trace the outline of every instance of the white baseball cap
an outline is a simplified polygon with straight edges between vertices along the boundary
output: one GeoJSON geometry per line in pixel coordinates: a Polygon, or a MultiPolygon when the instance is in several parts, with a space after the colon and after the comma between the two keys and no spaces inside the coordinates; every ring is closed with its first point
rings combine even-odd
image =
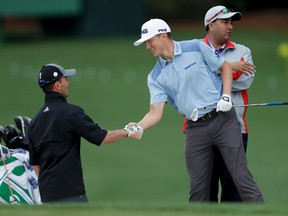
{"type": "Polygon", "coordinates": [[[241,13],[239,12],[232,12],[234,11],[230,9],[223,6],[215,6],[208,10],[205,16],[204,20],[204,24],[205,28],[211,23],[217,19],[227,19],[232,17],[232,20],[235,21],[239,21],[242,17],[241,13]]]}
{"type": "Polygon", "coordinates": [[[156,19],[151,19],[143,24],[141,30],[141,38],[138,40],[134,42],[134,46],[137,46],[148,40],[154,36],[160,34],[160,33],[164,33],[171,32],[171,30],[167,23],[164,21],[160,19],[154,18],[156,19]]]}

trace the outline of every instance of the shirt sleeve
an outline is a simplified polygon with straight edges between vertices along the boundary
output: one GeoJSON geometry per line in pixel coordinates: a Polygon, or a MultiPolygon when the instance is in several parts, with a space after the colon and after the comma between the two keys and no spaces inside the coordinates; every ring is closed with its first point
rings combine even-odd
{"type": "Polygon", "coordinates": [[[168,97],[166,93],[160,88],[157,85],[153,79],[149,76],[148,79],[148,86],[150,94],[150,104],[154,104],[159,103],[166,102],[168,101],[168,97]]]}
{"type": "MultiPolygon", "coordinates": [[[[253,81],[254,81],[255,75],[255,74],[246,75],[241,72],[234,71],[233,73],[233,77],[232,90],[235,91],[239,91],[247,89],[251,86],[253,81]]],[[[236,49],[239,54],[241,57],[240,61],[245,61],[250,63],[253,64],[251,50],[243,45],[240,45],[238,44],[236,49]]]]}
{"type": "MultiPolygon", "coordinates": [[[[29,139],[29,156],[30,164],[33,165],[39,165],[39,158],[37,154],[37,152],[35,146],[30,138],[29,139]]],[[[28,132],[29,134],[29,129],[28,132]]],[[[28,136],[29,138],[29,135],[28,136]]]]}
{"type": "Polygon", "coordinates": [[[214,52],[212,48],[211,48],[206,44],[202,41],[200,43],[200,49],[203,55],[203,57],[207,64],[211,70],[211,71],[215,71],[219,68],[224,64],[225,60],[221,55],[217,57],[214,52]]]}
{"type": "Polygon", "coordinates": [[[88,141],[99,146],[107,135],[108,131],[101,127],[96,123],[86,114],[82,108],[78,108],[77,114],[75,115],[75,119],[73,120],[75,125],[75,132],[88,141]]]}

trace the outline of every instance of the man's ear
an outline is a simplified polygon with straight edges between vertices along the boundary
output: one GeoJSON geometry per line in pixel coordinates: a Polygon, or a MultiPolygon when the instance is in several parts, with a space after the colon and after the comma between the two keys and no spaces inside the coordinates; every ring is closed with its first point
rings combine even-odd
{"type": "Polygon", "coordinates": [[[60,83],[58,79],[54,84],[54,88],[59,89],[60,87],[60,83]]]}
{"type": "Polygon", "coordinates": [[[210,23],[208,28],[210,28],[210,31],[213,32],[214,31],[213,27],[213,23],[210,23]]]}

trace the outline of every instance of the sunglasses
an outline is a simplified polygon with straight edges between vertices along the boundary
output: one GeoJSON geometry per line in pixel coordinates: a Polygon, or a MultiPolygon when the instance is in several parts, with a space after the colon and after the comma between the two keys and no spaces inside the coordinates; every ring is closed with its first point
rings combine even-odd
{"type": "Polygon", "coordinates": [[[222,10],[218,12],[206,21],[208,22],[208,23],[217,16],[222,13],[225,14],[230,13],[228,12],[233,12],[233,9],[225,8],[222,9],[222,10]]]}

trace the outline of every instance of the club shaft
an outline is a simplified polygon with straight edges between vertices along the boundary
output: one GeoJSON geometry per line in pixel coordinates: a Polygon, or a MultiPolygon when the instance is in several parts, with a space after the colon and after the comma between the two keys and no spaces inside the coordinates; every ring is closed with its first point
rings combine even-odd
{"type": "MultiPolygon", "coordinates": [[[[269,103],[265,103],[249,104],[245,104],[233,105],[233,107],[248,107],[263,106],[275,106],[288,105],[288,102],[267,102],[269,103]]],[[[210,108],[217,108],[216,106],[210,107],[212,106],[206,106],[208,107],[203,107],[203,109],[210,108]]]]}
{"type": "Polygon", "coordinates": [[[260,106],[275,106],[284,105],[288,105],[288,102],[268,102],[270,103],[265,103],[251,104],[235,105],[232,106],[237,107],[242,107],[240,106],[245,107],[260,106]]]}

